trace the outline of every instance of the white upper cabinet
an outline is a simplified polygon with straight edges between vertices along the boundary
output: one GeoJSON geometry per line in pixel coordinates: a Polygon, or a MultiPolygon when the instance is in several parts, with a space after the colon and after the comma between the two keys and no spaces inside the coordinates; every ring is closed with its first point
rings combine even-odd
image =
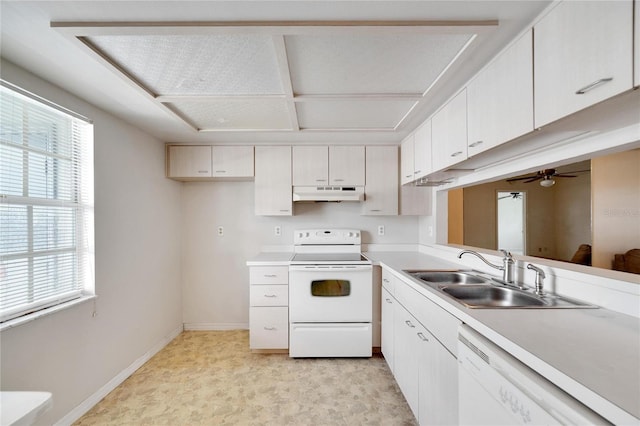
{"type": "Polygon", "coordinates": [[[493,147],[527,133],[533,131],[533,32],[529,30],[483,70],[478,75],[467,87],[468,107],[468,157],[472,156],[493,147]]]}
{"type": "Polygon", "coordinates": [[[293,146],[293,186],[321,186],[325,185],[348,186],[363,186],[365,182],[365,146],[293,146]]]}
{"type": "Polygon", "coordinates": [[[401,144],[401,184],[404,185],[413,181],[414,171],[414,158],[415,136],[415,132],[406,137],[401,144]]]}
{"type": "Polygon", "coordinates": [[[184,146],[169,146],[166,154],[168,158],[167,165],[167,177],[177,179],[212,178],[212,146],[184,146]]]}
{"type": "Polygon", "coordinates": [[[432,118],[432,140],[433,170],[437,171],[445,169],[452,165],[467,159],[467,104],[466,87],[440,109],[432,118]]]}
{"type": "Polygon", "coordinates": [[[366,146],[366,175],[365,198],[362,213],[364,215],[397,215],[399,202],[398,193],[398,146],[366,146]]]}
{"type": "Polygon", "coordinates": [[[432,135],[431,120],[428,120],[417,129],[402,142],[401,147],[401,185],[405,184],[426,176],[432,171],[432,158],[431,154],[432,144],[432,135]]]}
{"type": "Polygon", "coordinates": [[[627,90],[632,87],[632,74],[633,4],[632,0],[622,1],[565,1],[560,3],[538,22],[534,27],[534,59],[535,127],[542,126],[627,90]]]}
{"type": "Polygon", "coordinates": [[[432,125],[431,120],[428,120],[416,130],[414,140],[414,154],[413,158],[414,166],[414,179],[419,179],[429,174],[432,170],[432,166],[431,162],[432,158],[432,125]]]}
{"type": "Polygon", "coordinates": [[[634,86],[640,86],[640,1],[636,0],[635,9],[634,7],[635,14],[634,19],[635,25],[634,32],[634,68],[635,72],[634,77],[634,86]]]}
{"type": "Polygon", "coordinates": [[[254,146],[212,146],[212,177],[249,178],[254,176],[254,146]]]}
{"type": "Polygon", "coordinates": [[[291,216],[293,213],[291,169],[291,146],[255,146],[255,185],[254,189],[255,203],[255,215],[278,216],[291,216]]]}
{"type": "Polygon", "coordinates": [[[355,186],[361,186],[365,185],[365,146],[329,146],[329,184],[340,186],[344,185],[355,186]]]}
{"type": "Polygon", "coordinates": [[[326,185],[329,183],[328,178],[328,146],[293,146],[293,186],[311,186],[326,185]]]}

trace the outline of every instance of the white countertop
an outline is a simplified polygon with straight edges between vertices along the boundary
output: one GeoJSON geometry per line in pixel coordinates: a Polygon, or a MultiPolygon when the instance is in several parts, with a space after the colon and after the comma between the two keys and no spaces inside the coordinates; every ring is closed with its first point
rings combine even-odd
{"type": "Polygon", "coordinates": [[[40,415],[52,406],[52,394],[48,392],[2,391],[0,394],[0,424],[4,426],[15,425],[32,425],[40,415]]]}
{"type": "Polygon", "coordinates": [[[459,265],[417,252],[367,252],[366,256],[374,262],[395,271],[399,275],[411,282],[411,286],[526,364],[595,411],[616,424],[640,424],[640,319],[605,309],[470,309],[431,288],[423,286],[401,270],[408,269],[459,269],[459,265]]]}
{"type": "Polygon", "coordinates": [[[252,258],[246,262],[247,266],[278,266],[283,265],[288,266],[290,261],[295,253],[289,252],[261,252],[256,256],[252,258]]]}

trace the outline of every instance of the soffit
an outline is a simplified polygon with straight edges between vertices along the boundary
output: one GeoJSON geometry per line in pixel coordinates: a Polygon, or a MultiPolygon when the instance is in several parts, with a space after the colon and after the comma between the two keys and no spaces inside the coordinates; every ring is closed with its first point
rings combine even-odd
{"type": "Polygon", "coordinates": [[[446,72],[472,44],[477,35],[493,31],[498,21],[486,21],[426,22],[281,22],[223,23],[219,22],[165,23],[52,23],[54,27],[73,37],[101,59],[103,64],[126,79],[144,94],[196,132],[253,132],[276,131],[302,132],[325,131],[369,132],[395,132],[446,72]]]}

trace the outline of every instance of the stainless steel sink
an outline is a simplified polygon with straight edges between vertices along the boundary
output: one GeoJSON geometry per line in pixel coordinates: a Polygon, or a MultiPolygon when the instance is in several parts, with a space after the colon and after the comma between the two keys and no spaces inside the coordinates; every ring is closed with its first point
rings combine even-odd
{"type": "Polygon", "coordinates": [[[467,270],[449,271],[432,271],[404,270],[410,275],[416,279],[418,283],[426,287],[430,287],[438,291],[470,308],[597,308],[597,306],[549,293],[542,296],[536,295],[531,289],[519,288],[505,283],[488,275],[479,272],[467,270]]]}
{"type": "Polygon", "coordinates": [[[488,280],[468,272],[464,271],[413,271],[415,272],[407,271],[414,277],[424,282],[435,284],[447,283],[460,284],[476,284],[487,283],[488,280]]]}
{"type": "Polygon", "coordinates": [[[453,297],[469,307],[539,307],[547,305],[544,300],[534,295],[520,290],[488,284],[478,284],[474,285],[447,285],[440,288],[441,291],[453,297]]]}

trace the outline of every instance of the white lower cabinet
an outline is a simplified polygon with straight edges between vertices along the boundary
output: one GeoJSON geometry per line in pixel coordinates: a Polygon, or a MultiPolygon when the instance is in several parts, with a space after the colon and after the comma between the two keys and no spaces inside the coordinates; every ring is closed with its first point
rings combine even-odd
{"type": "Polygon", "coordinates": [[[387,270],[383,268],[382,309],[382,352],[409,406],[421,425],[452,425],[458,423],[458,381],[457,358],[447,348],[452,340],[457,339],[457,325],[461,322],[412,288],[387,270]]]}
{"type": "Polygon", "coordinates": [[[381,322],[381,351],[387,364],[392,372],[394,371],[394,308],[396,303],[397,303],[383,284],[381,303],[381,313],[382,317],[381,322]]]}
{"type": "Polygon", "coordinates": [[[288,296],[288,266],[252,266],[250,272],[250,349],[268,350],[273,349],[279,350],[288,349],[289,343],[288,296]]]}

